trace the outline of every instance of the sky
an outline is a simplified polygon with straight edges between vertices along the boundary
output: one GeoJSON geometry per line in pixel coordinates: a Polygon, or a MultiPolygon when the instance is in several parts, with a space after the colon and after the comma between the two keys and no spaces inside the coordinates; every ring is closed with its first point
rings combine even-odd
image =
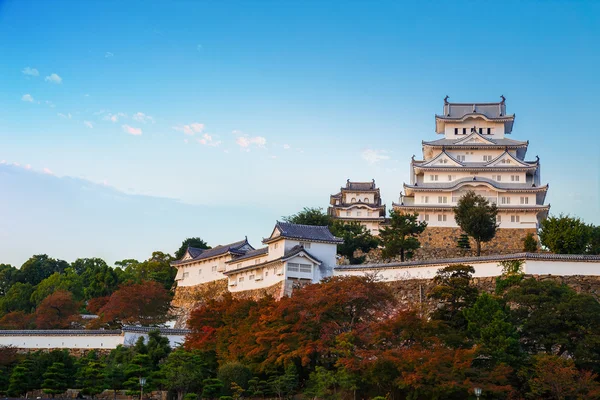
{"type": "Polygon", "coordinates": [[[376,182],[389,209],[408,180],[411,155],[421,156],[421,140],[436,140],[434,115],[441,112],[445,95],[455,102],[496,102],[504,94],[508,112],[517,114],[511,139],[530,141],[528,160],[540,155],[542,180],[550,185],[547,198],[552,214],[570,214],[600,225],[600,129],[596,120],[600,107],[600,3],[579,1],[499,2],[308,1],[304,2],[248,1],[0,1],[0,261],[19,266],[31,255],[43,253],[70,261],[80,257],[102,257],[111,262],[126,258],[147,259],[154,249],[173,253],[187,236],[200,236],[213,246],[247,237],[256,248],[278,220],[307,206],[327,208],[329,196],[348,180],[376,182]]]}

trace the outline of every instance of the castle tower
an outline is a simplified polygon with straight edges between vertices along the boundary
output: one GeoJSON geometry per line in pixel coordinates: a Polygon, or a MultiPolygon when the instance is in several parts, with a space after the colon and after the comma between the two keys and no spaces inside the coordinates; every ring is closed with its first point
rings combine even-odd
{"type": "Polygon", "coordinates": [[[456,228],[453,210],[461,196],[469,190],[486,197],[490,202],[497,204],[499,210],[497,221],[501,229],[536,229],[539,223],[548,213],[549,205],[543,205],[549,185],[541,185],[539,157],[529,162],[525,158],[529,142],[510,139],[506,136],[512,133],[515,115],[506,113],[505,99],[502,95],[502,101],[495,103],[451,103],[444,99],[443,115],[435,115],[436,134],[443,135],[441,139],[422,142],[423,160],[411,159],[410,184],[404,184],[404,194],[400,193],[400,203],[393,203],[394,209],[409,212],[417,212],[421,220],[427,221],[429,227],[443,227],[456,228]]]}
{"type": "Polygon", "coordinates": [[[330,196],[330,206],[328,210],[329,215],[336,219],[349,222],[359,222],[369,230],[376,237],[379,233],[379,227],[381,223],[385,221],[386,211],[386,206],[381,204],[380,189],[376,187],[375,180],[368,182],[353,182],[347,180],[345,187],[341,187],[339,193],[330,196]]]}

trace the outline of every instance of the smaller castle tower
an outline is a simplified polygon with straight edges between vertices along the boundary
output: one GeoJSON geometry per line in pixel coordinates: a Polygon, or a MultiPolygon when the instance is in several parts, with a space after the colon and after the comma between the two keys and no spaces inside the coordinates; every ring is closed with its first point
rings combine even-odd
{"type": "Polygon", "coordinates": [[[345,186],[340,188],[340,192],[330,196],[330,206],[328,210],[329,215],[336,219],[349,222],[359,222],[369,230],[375,236],[379,235],[380,224],[385,221],[386,211],[386,206],[382,203],[380,195],[380,189],[376,187],[374,178],[371,182],[352,182],[348,179],[345,186]]]}

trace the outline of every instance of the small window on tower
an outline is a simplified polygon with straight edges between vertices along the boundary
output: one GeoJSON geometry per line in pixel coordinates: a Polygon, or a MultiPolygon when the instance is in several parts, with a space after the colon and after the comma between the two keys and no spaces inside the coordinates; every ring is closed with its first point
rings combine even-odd
{"type": "Polygon", "coordinates": [[[490,135],[491,135],[491,128],[487,128],[487,134],[490,135]]]}
{"type": "Polygon", "coordinates": [[[369,201],[368,198],[364,198],[363,202],[364,201],[366,203],[370,202],[369,201]]]}
{"type": "Polygon", "coordinates": [[[351,216],[351,211],[347,211],[346,214],[346,216],[351,216]]]}
{"type": "Polygon", "coordinates": [[[462,134],[465,135],[466,135],[467,131],[466,127],[465,129],[464,127],[463,130],[462,134]]]}
{"type": "Polygon", "coordinates": [[[458,134],[459,129],[457,128],[455,128],[454,131],[455,135],[459,135],[458,134]]]}
{"type": "Polygon", "coordinates": [[[479,134],[483,134],[483,128],[479,128],[479,134]]]}

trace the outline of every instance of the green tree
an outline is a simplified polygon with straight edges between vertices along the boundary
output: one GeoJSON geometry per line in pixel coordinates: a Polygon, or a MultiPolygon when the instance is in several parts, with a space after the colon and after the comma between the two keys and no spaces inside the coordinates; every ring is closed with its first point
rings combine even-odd
{"type": "Polygon", "coordinates": [[[590,234],[590,238],[588,247],[587,252],[589,254],[596,255],[600,255],[600,226],[595,226],[591,225],[589,226],[590,234]]]}
{"type": "Polygon", "coordinates": [[[414,250],[420,248],[420,243],[417,236],[423,232],[427,226],[427,222],[418,222],[418,214],[406,214],[393,210],[390,213],[390,220],[388,225],[380,229],[380,239],[383,247],[382,252],[383,259],[390,259],[396,256],[400,255],[402,261],[412,258],[414,250]]]}
{"type": "Polygon", "coordinates": [[[499,301],[491,295],[487,293],[482,293],[471,307],[464,310],[464,315],[467,322],[467,330],[470,335],[480,347],[479,349],[480,353],[490,357],[494,363],[498,363],[502,362],[513,365],[520,360],[521,356],[518,333],[510,321],[509,315],[499,301]]]}
{"type": "Polygon", "coordinates": [[[66,261],[53,259],[44,254],[45,255],[36,255],[27,260],[21,267],[19,271],[19,279],[21,282],[28,283],[34,286],[36,285],[49,276],[56,272],[61,273],[70,265],[66,261]]]}
{"type": "Polygon", "coordinates": [[[94,267],[87,268],[82,272],[81,277],[83,284],[84,298],[87,300],[94,298],[108,296],[118,289],[119,282],[118,271],[105,264],[97,266],[94,263],[94,267]]]}
{"type": "Polygon", "coordinates": [[[432,314],[433,319],[445,322],[450,327],[459,330],[466,328],[466,321],[463,314],[463,310],[473,305],[477,299],[478,291],[476,287],[471,284],[472,275],[475,271],[473,267],[468,265],[458,264],[439,269],[433,280],[434,286],[428,294],[429,298],[437,300],[440,304],[432,314]]]}
{"type": "Polygon", "coordinates": [[[305,207],[303,210],[295,214],[285,217],[281,217],[285,222],[297,224],[320,226],[330,226],[332,223],[332,218],[324,212],[322,208],[314,207],[316,208],[305,207]]]}
{"type": "Polygon", "coordinates": [[[326,399],[334,398],[337,394],[338,380],[336,375],[336,371],[329,370],[321,366],[316,366],[314,371],[310,373],[309,379],[307,383],[307,388],[305,391],[306,395],[313,398],[326,399]]]}
{"type": "Polygon", "coordinates": [[[252,377],[250,369],[236,360],[231,362],[227,362],[218,368],[217,377],[224,385],[223,393],[227,395],[231,395],[232,391],[231,387],[234,382],[245,390],[248,386],[248,382],[252,377]]]}
{"type": "Polygon", "coordinates": [[[209,378],[202,381],[203,386],[202,397],[204,399],[215,399],[220,397],[224,386],[220,380],[216,378],[209,378]]]}
{"type": "Polygon", "coordinates": [[[462,230],[475,240],[476,246],[477,256],[481,256],[481,243],[490,241],[494,238],[498,227],[496,223],[496,218],[498,210],[495,204],[490,204],[486,198],[471,191],[469,191],[460,198],[454,210],[456,222],[462,230]]]}
{"type": "Polygon", "coordinates": [[[528,233],[523,240],[523,251],[533,253],[538,251],[538,243],[533,234],[534,233],[528,233]]]}
{"type": "Polygon", "coordinates": [[[159,363],[167,357],[171,353],[171,349],[169,339],[165,336],[161,336],[159,329],[152,329],[148,334],[148,340],[146,346],[147,352],[152,362],[154,368],[158,367],[159,363]]]}
{"type": "Polygon", "coordinates": [[[140,263],[132,263],[125,268],[125,273],[129,275],[135,282],[140,283],[144,281],[152,280],[162,284],[165,289],[170,290],[173,285],[175,276],[177,271],[169,263],[175,259],[170,255],[156,250],[149,259],[140,263]]]}
{"type": "Polygon", "coordinates": [[[124,387],[124,382],[126,381],[125,370],[124,365],[117,361],[118,360],[112,359],[106,366],[104,373],[104,380],[107,388],[113,390],[114,398],[116,400],[117,395],[116,391],[124,387]]]}
{"type": "Polygon", "coordinates": [[[469,237],[467,234],[464,233],[460,235],[457,241],[457,247],[463,249],[471,249],[469,237]]]}
{"type": "Polygon", "coordinates": [[[42,384],[42,388],[43,392],[47,394],[51,394],[53,398],[57,394],[61,394],[65,392],[68,388],[68,382],[66,369],[64,364],[59,362],[54,362],[43,375],[44,380],[42,384]]]}
{"type": "Polygon", "coordinates": [[[332,225],[331,232],[336,236],[341,238],[345,241],[337,246],[337,253],[349,259],[351,264],[359,264],[364,262],[365,256],[363,256],[356,258],[354,256],[355,251],[360,250],[364,253],[368,252],[372,249],[377,248],[379,242],[377,238],[373,237],[368,229],[359,223],[357,222],[346,223],[337,219],[332,225]]]}
{"type": "Polygon", "coordinates": [[[188,391],[201,391],[201,383],[208,375],[207,366],[201,353],[196,351],[190,352],[183,349],[178,349],[170,354],[162,365],[161,363],[161,370],[163,374],[164,383],[166,388],[177,392],[177,399],[181,400],[188,391]]]}
{"type": "Polygon", "coordinates": [[[541,243],[552,252],[558,254],[584,254],[588,248],[591,235],[590,227],[578,218],[561,214],[557,217],[552,216],[542,220],[539,235],[541,243]]]}
{"type": "Polygon", "coordinates": [[[18,276],[18,269],[8,264],[0,264],[0,296],[5,296],[13,284],[17,282],[18,276]]]}
{"type": "Polygon", "coordinates": [[[188,238],[183,241],[180,247],[174,254],[174,258],[178,260],[182,258],[186,252],[188,247],[203,249],[210,249],[211,247],[203,240],[199,237],[191,237],[193,238],[188,238]]]}
{"type": "Polygon", "coordinates": [[[7,392],[9,396],[17,397],[23,395],[27,392],[30,387],[30,371],[23,365],[17,365],[13,370],[10,376],[8,390],[7,392]]]}
{"type": "Polygon", "coordinates": [[[88,355],[88,360],[80,366],[78,373],[78,378],[79,385],[82,389],[82,394],[89,395],[93,398],[97,394],[101,393],[107,387],[106,382],[105,369],[106,371],[106,365],[101,362],[96,358],[90,358],[88,355]]]}
{"type": "Polygon", "coordinates": [[[0,299],[0,313],[3,315],[15,311],[19,311],[30,312],[33,306],[30,301],[31,296],[34,290],[32,284],[17,282],[9,289],[5,296],[0,299]]]}
{"type": "Polygon", "coordinates": [[[63,273],[55,273],[40,282],[35,288],[30,298],[33,305],[37,307],[44,299],[55,292],[60,290],[72,293],[74,299],[78,301],[83,299],[83,283],[79,275],[69,268],[63,273]]]}
{"type": "Polygon", "coordinates": [[[523,260],[505,260],[498,263],[502,267],[502,271],[501,275],[496,278],[496,284],[495,291],[497,294],[501,294],[505,292],[508,288],[518,285],[523,279],[525,275],[523,271],[523,260]]]}
{"type": "Polygon", "coordinates": [[[91,270],[96,270],[101,269],[108,266],[104,260],[100,258],[79,258],[72,262],[70,267],[74,270],[77,275],[83,275],[86,271],[91,270]]]}
{"type": "Polygon", "coordinates": [[[285,370],[284,375],[276,375],[269,377],[268,384],[271,391],[273,393],[280,399],[290,397],[295,391],[298,387],[299,383],[299,377],[296,366],[294,364],[290,364],[285,370]]]}
{"type": "Polygon", "coordinates": [[[136,354],[126,366],[124,371],[127,380],[123,384],[125,388],[129,389],[129,394],[135,394],[139,393],[140,384],[138,379],[142,377],[148,378],[147,379],[145,388],[150,389],[153,383],[150,377],[153,369],[152,366],[152,362],[148,354],[136,354]]]}

